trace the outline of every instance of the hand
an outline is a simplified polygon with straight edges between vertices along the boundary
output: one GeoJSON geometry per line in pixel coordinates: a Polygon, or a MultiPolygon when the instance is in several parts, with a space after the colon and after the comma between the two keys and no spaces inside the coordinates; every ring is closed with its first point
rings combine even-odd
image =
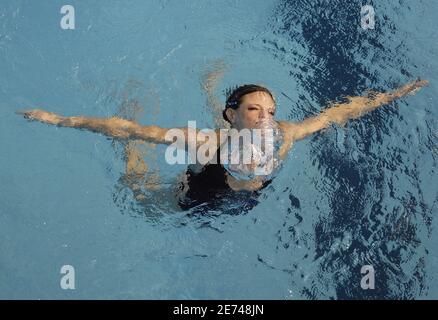
{"type": "Polygon", "coordinates": [[[414,82],[414,83],[416,87],[423,87],[428,85],[429,83],[429,81],[427,80],[423,80],[419,79],[414,82]]]}
{"type": "Polygon", "coordinates": [[[54,113],[38,109],[33,109],[35,110],[16,111],[17,114],[19,114],[23,115],[25,119],[27,119],[31,121],[39,121],[45,123],[56,125],[58,125],[65,118],[54,113]]]}
{"type": "Polygon", "coordinates": [[[414,94],[418,91],[423,87],[428,85],[430,83],[426,80],[416,79],[418,80],[411,82],[413,83],[408,84],[409,89],[412,90],[408,93],[410,94],[414,94]]]}
{"type": "Polygon", "coordinates": [[[400,88],[393,93],[393,97],[398,98],[402,97],[409,94],[412,95],[419,91],[422,87],[426,86],[430,83],[426,80],[417,79],[417,80],[411,82],[400,88]]]}

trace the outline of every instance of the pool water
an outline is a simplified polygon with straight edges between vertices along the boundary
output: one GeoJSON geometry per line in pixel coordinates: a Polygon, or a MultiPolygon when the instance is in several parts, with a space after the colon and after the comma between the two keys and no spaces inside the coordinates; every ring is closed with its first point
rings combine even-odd
{"type": "Polygon", "coordinates": [[[438,299],[437,160],[438,113],[437,108],[438,2],[431,0],[401,1],[203,1],[69,1],[75,10],[75,30],[63,30],[60,26],[62,1],[39,2],[6,0],[0,5],[0,222],[0,299],[393,299],[438,299]],[[188,120],[195,120],[199,128],[213,128],[215,121],[204,86],[207,74],[217,74],[215,92],[223,104],[227,88],[246,83],[264,84],[274,92],[278,104],[277,119],[300,121],[345,96],[362,95],[368,89],[389,91],[419,77],[431,83],[417,94],[396,101],[342,127],[333,127],[295,144],[276,179],[249,205],[237,194],[224,199],[218,206],[180,210],[174,196],[174,184],[187,167],[181,165],[171,166],[164,162],[165,146],[148,146],[144,156],[150,168],[147,178],[158,187],[145,190],[140,202],[124,181],[124,143],[94,133],[30,122],[15,114],[15,110],[39,108],[69,116],[80,115],[106,117],[136,113],[136,120],[145,125],[155,124],[165,127],[185,127],[188,120]],[[60,268],[69,264],[75,269],[75,290],[62,290],[60,268]],[[375,11],[375,29],[362,29],[360,11],[363,4],[371,4],[375,11]],[[371,265],[375,272],[375,289],[362,289],[362,267],[371,265]]]}

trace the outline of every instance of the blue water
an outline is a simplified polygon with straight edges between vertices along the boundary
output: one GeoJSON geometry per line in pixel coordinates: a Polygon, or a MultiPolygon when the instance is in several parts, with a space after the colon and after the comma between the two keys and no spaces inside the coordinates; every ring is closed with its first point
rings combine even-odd
{"type": "Polygon", "coordinates": [[[62,1],[6,1],[0,3],[0,299],[65,299],[378,299],[438,299],[437,145],[438,127],[438,81],[437,0],[404,1],[209,1],[201,0],[179,1],[69,1],[75,7],[76,30],[60,29],[62,1]],[[62,114],[107,117],[117,114],[120,106],[135,102],[145,109],[138,122],[166,127],[185,126],[188,120],[196,120],[199,127],[213,127],[213,120],[201,85],[202,75],[219,61],[227,67],[216,91],[223,103],[225,89],[243,83],[265,84],[277,95],[278,118],[299,121],[323,109],[328,103],[348,95],[362,95],[366,89],[390,91],[420,76],[431,84],[416,94],[391,104],[345,126],[329,129],[295,144],[278,177],[262,193],[255,207],[240,214],[237,201],[201,215],[179,210],[172,199],[171,185],[177,175],[185,170],[184,166],[169,166],[164,161],[164,147],[159,146],[148,157],[152,172],[159,172],[163,189],[150,192],[140,204],[122,181],[124,163],[121,143],[97,134],[27,121],[13,113],[19,109],[41,108],[62,114]],[[363,30],[360,25],[360,6],[371,3],[376,13],[375,30],[363,30]],[[60,288],[60,267],[71,264],[75,270],[75,290],[64,290],[60,288]],[[367,264],[375,268],[375,290],[362,290],[360,269],[367,264]]]}

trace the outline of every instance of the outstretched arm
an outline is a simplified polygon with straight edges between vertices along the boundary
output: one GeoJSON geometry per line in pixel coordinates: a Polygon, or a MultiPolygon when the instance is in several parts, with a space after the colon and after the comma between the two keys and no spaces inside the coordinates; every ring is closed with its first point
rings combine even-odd
{"type": "MultiPolygon", "coordinates": [[[[185,150],[189,143],[198,147],[203,144],[206,139],[208,143],[219,143],[219,130],[215,131],[215,135],[216,141],[213,141],[203,132],[193,128],[177,128],[179,136],[185,139],[178,139],[174,142],[171,138],[166,140],[166,135],[170,129],[160,127],[155,125],[147,126],[141,125],[136,122],[123,119],[118,117],[104,118],[85,117],[81,116],[77,117],[67,117],[43,110],[35,109],[36,110],[18,111],[16,113],[23,115],[26,119],[39,121],[45,123],[62,127],[67,127],[81,129],[103,134],[109,137],[120,139],[130,139],[141,140],[152,143],[159,144],[173,144],[178,148],[185,150]]],[[[169,134],[170,138],[175,135],[169,134]]],[[[169,133],[176,133],[174,131],[169,133]]]]}
{"type": "Polygon", "coordinates": [[[156,126],[143,126],[135,122],[116,117],[108,118],[98,118],[78,116],[79,117],[67,117],[59,115],[55,113],[49,112],[43,110],[35,109],[36,110],[21,111],[17,111],[18,114],[22,114],[26,119],[39,121],[45,123],[55,125],[59,127],[67,127],[81,129],[103,134],[112,138],[125,139],[137,139],[144,140],[148,142],[157,143],[170,144],[171,141],[167,142],[165,139],[166,129],[156,126]]]}
{"type": "Polygon", "coordinates": [[[380,92],[369,92],[368,96],[348,97],[348,102],[346,103],[334,104],[322,111],[319,115],[308,118],[301,122],[297,123],[288,122],[283,124],[287,129],[288,133],[292,135],[292,140],[299,140],[328,127],[332,124],[344,125],[349,119],[356,119],[373,110],[383,105],[385,105],[397,99],[416,92],[422,87],[428,84],[428,81],[424,80],[416,80],[394,91],[388,93],[380,92]]]}

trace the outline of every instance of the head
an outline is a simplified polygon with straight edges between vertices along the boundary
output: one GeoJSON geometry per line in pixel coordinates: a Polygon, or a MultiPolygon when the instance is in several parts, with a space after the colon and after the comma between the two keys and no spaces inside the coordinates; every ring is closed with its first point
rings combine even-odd
{"type": "Polygon", "coordinates": [[[275,102],[272,93],[266,88],[261,86],[250,84],[252,85],[244,85],[237,88],[230,93],[227,98],[225,108],[223,115],[224,119],[230,123],[232,127],[240,130],[244,128],[252,129],[257,127],[258,123],[264,119],[269,119],[273,120],[276,109],[275,102]]]}

